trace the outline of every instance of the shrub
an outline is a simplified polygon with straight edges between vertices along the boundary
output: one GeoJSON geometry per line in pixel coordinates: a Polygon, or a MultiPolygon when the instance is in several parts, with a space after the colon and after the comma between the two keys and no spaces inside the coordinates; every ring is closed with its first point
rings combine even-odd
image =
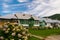
{"type": "Polygon", "coordinates": [[[9,23],[8,23],[4,24],[4,25],[0,27],[0,40],[27,40],[29,35],[28,31],[29,30],[25,28],[21,25],[15,24],[13,25],[9,23]]]}

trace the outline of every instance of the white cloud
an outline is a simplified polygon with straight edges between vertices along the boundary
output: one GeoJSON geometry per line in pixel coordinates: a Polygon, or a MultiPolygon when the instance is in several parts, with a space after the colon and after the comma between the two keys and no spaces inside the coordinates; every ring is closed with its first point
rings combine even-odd
{"type": "Polygon", "coordinates": [[[18,0],[18,2],[27,2],[29,0],[18,0]]]}
{"type": "MultiPolygon", "coordinates": [[[[29,9],[28,11],[24,11],[23,13],[27,13],[28,15],[28,13],[33,15],[40,16],[50,16],[54,14],[60,13],[60,0],[33,0],[32,3],[25,3],[26,5],[29,9]],[[47,1],[47,2],[46,3],[46,1],[47,1]]],[[[28,2],[28,0],[18,0],[18,2],[28,2]]],[[[17,4],[13,5],[9,5],[12,6],[16,6],[25,5],[23,4],[17,4]]],[[[4,10],[7,10],[6,8],[9,6],[5,4],[4,5],[4,10]]],[[[8,11],[4,11],[6,12],[8,11]]],[[[6,0],[6,1],[7,1],[8,0],[6,0]]]]}
{"type": "Polygon", "coordinates": [[[3,3],[2,6],[3,4],[3,8],[5,8],[9,7],[7,4],[3,3]]]}
{"type": "Polygon", "coordinates": [[[11,11],[3,11],[3,13],[9,13],[11,11]]]}
{"type": "MultiPolygon", "coordinates": [[[[29,11],[25,13],[30,13],[34,15],[35,13],[37,17],[38,16],[50,16],[54,14],[60,13],[60,0],[49,0],[49,3],[45,3],[44,0],[37,0],[33,1],[34,5],[33,3],[34,7],[37,3],[38,4],[33,10],[29,10],[29,11]],[[46,7],[46,8],[45,9],[45,7],[46,7]],[[41,12],[41,10],[42,10],[42,11],[41,12]]],[[[32,4],[32,3],[31,2],[31,4],[32,4]]],[[[32,7],[33,7],[33,6],[32,5],[32,7]]]]}

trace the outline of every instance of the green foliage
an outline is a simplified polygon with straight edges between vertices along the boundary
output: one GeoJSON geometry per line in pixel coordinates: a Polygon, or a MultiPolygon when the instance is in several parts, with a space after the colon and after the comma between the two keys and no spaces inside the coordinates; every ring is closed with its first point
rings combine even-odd
{"type": "Polygon", "coordinates": [[[57,14],[53,15],[47,18],[56,19],[60,20],[60,14],[57,14]]]}
{"type": "Polygon", "coordinates": [[[29,20],[29,27],[33,27],[34,23],[34,19],[31,17],[29,20]]]}
{"type": "Polygon", "coordinates": [[[34,25],[33,21],[32,23],[29,23],[29,27],[33,27],[34,25]]]}

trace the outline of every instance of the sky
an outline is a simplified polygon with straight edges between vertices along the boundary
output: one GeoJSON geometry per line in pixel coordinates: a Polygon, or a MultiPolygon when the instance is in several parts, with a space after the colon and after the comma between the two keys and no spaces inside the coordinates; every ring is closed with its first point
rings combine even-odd
{"type": "Polygon", "coordinates": [[[54,15],[55,14],[60,14],[60,0],[0,0],[0,15],[3,15],[1,16],[9,14],[21,13],[30,14],[41,17],[54,15]]]}

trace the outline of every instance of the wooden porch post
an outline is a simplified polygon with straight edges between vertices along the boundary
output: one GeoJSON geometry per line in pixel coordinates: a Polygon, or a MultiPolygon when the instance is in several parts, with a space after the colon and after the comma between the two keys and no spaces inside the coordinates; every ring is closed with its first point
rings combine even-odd
{"type": "Polygon", "coordinates": [[[15,15],[16,19],[17,17],[18,23],[20,26],[20,21],[16,14],[15,15]]]}

